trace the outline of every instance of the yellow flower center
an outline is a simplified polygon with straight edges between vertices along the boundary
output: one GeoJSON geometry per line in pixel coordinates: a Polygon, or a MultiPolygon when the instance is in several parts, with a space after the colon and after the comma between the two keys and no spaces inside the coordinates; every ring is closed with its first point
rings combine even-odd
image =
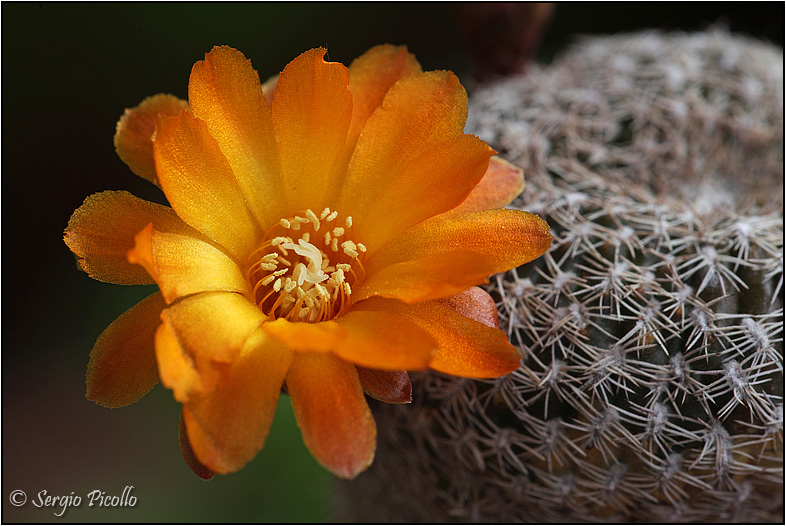
{"type": "Polygon", "coordinates": [[[310,208],[302,215],[282,219],[267,231],[262,245],[249,256],[246,277],[252,288],[255,302],[266,315],[291,321],[314,323],[338,317],[348,309],[352,290],[365,276],[362,260],[366,251],[365,245],[352,241],[353,225],[351,215],[340,221],[338,213],[327,208],[318,216],[310,208]]]}

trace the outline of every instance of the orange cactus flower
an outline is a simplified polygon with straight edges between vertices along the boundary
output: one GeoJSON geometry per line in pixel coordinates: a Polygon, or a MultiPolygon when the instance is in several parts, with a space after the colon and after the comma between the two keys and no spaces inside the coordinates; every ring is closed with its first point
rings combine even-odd
{"type": "Polygon", "coordinates": [[[495,152],[477,137],[463,133],[468,97],[454,74],[446,71],[425,72],[405,48],[386,45],[373,48],[347,66],[324,60],[325,49],[306,51],[285,67],[274,86],[262,84],[247,58],[230,47],[216,47],[192,68],[186,102],[166,94],[148,98],[121,118],[114,141],[119,155],[134,172],[161,187],[171,207],[146,202],[126,192],[104,192],[89,196],[70,219],[64,239],[91,278],[119,284],[157,284],[160,290],[127,311],[101,334],[91,352],[87,378],[87,397],[110,408],[136,402],[160,380],[181,404],[181,446],[188,465],[203,478],[240,469],[256,455],[266,440],[282,386],[289,395],[306,445],[318,462],[340,477],[353,478],[373,461],[377,430],[364,395],[395,404],[411,401],[408,371],[429,368],[454,375],[484,378],[501,376],[517,368],[521,356],[496,326],[496,308],[490,296],[475,286],[492,274],[532,261],[546,250],[551,240],[548,225],[534,214],[502,208],[522,190],[523,178],[517,169],[493,157],[495,152]]]}

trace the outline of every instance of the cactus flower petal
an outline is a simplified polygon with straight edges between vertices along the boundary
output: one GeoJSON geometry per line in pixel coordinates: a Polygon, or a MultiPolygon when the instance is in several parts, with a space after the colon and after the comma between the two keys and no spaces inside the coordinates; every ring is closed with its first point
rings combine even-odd
{"type": "Polygon", "coordinates": [[[121,407],[135,402],[156,385],[159,379],[153,347],[153,336],[160,322],[160,314],[165,305],[160,293],[156,292],[129,309],[102,332],[91,351],[87,372],[87,398],[107,407],[121,407]]]}
{"type": "Polygon", "coordinates": [[[188,233],[159,230],[154,229],[151,223],[136,235],[134,248],[128,252],[129,261],[143,266],[159,285],[161,291],[167,303],[171,303],[178,298],[201,292],[212,291],[237,292],[243,294],[250,294],[248,282],[232,258],[200,235],[192,231],[188,233]]]}
{"type": "Polygon", "coordinates": [[[282,214],[280,167],[273,129],[271,109],[266,99],[258,76],[247,59],[238,51],[226,46],[217,46],[192,68],[188,89],[190,106],[194,116],[205,122],[236,177],[250,210],[261,225],[266,225],[277,220],[282,214]]]}
{"type": "Polygon", "coordinates": [[[211,480],[216,474],[215,472],[200,462],[193,450],[188,438],[185,420],[183,410],[181,410],[179,421],[179,441],[183,458],[186,463],[195,474],[204,480],[211,480]]]}
{"type": "Polygon", "coordinates": [[[119,284],[149,284],[155,282],[145,269],[127,260],[127,253],[134,245],[134,239],[137,233],[150,223],[160,228],[175,228],[185,225],[171,208],[142,200],[125,191],[106,191],[89,196],[79,208],[72,215],[66,228],[64,240],[67,245],[78,258],[81,268],[96,280],[119,284]]]}
{"type": "Polygon", "coordinates": [[[350,89],[353,99],[353,106],[352,119],[347,139],[347,152],[351,155],[361,130],[370,116],[381,104],[386,94],[395,83],[402,78],[422,72],[420,65],[412,54],[403,46],[380,45],[372,48],[356,59],[349,65],[350,81],[350,89]]]}
{"type": "Polygon", "coordinates": [[[183,110],[189,109],[187,102],[171,95],[165,94],[159,94],[146,98],[136,107],[127,109],[118,123],[114,140],[115,148],[118,155],[131,169],[136,174],[158,185],[158,178],[156,172],[153,150],[153,136],[158,115],[177,115],[183,110]]]}
{"type": "Polygon", "coordinates": [[[552,237],[547,223],[534,214],[512,210],[500,209],[448,217],[438,217],[425,221],[394,239],[371,256],[366,267],[369,276],[358,293],[361,298],[377,295],[396,298],[410,302],[445,297],[485,281],[488,275],[516,267],[537,258],[549,247],[552,237]],[[439,268],[450,268],[451,272],[440,272],[439,268]]]}
{"type": "Polygon", "coordinates": [[[388,403],[395,404],[411,403],[412,399],[412,386],[407,371],[380,371],[361,367],[357,367],[358,376],[365,393],[372,398],[388,403]]]}
{"type": "Polygon", "coordinates": [[[493,274],[526,263],[546,251],[551,240],[548,225],[531,213],[497,209],[510,201],[523,185],[520,171],[493,158],[494,151],[477,137],[462,133],[467,116],[467,94],[455,75],[446,71],[424,72],[404,47],[377,46],[348,67],[325,60],[326,49],[308,50],[290,63],[277,78],[262,86],[249,61],[238,51],[224,46],[215,48],[191,69],[188,104],[168,96],[151,97],[120,120],[117,137],[118,151],[133,170],[159,184],[172,208],[148,203],[120,191],[91,196],[72,216],[64,239],[92,278],[124,284],[156,282],[161,292],[127,312],[100,337],[92,354],[88,382],[88,396],[107,406],[124,405],[142,396],[157,375],[183,406],[180,442],[185,463],[203,479],[241,469],[263,447],[282,387],[290,397],[305,444],[319,462],[338,477],[353,478],[373,461],[377,429],[364,396],[399,405],[413,400],[408,371],[428,369],[481,378],[503,375],[517,367],[519,354],[497,327],[495,302],[476,286],[493,274]]]}
{"type": "Polygon", "coordinates": [[[353,478],[368,467],[373,460],[376,444],[376,426],[364,396],[357,372],[354,366],[330,354],[314,353],[299,353],[294,356],[286,381],[296,418],[307,446],[318,462],[342,478],[353,478]]]}
{"type": "Polygon", "coordinates": [[[504,332],[458,313],[448,302],[438,300],[409,304],[398,300],[379,297],[374,297],[359,304],[358,308],[390,312],[410,319],[416,323],[436,340],[438,347],[437,353],[428,366],[432,369],[457,376],[477,378],[491,378],[504,375],[516,369],[520,363],[520,354],[508,340],[504,332]]]}
{"type": "Polygon", "coordinates": [[[524,175],[522,170],[499,157],[495,156],[490,159],[488,168],[482,179],[462,203],[458,206],[446,213],[446,215],[457,215],[477,211],[489,210],[506,206],[512,202],[524,189],[524,175]]]}
{"type": "Polygon", "coordinates": [[[323,201],[336,185],[335,176],[337,164],[343,152],[352,115],[352,96],[349,90],[349,71],[343,64],[324,61],[326,49],[318,48],[304,53],[287,65],[279,76],[272,108],[273,123],[281,164],[285,200],[293,211],[304,210],[309,207],[322,209],[330,204],[323,201]]]}
{"type": "Polygon", "coordinates": [[[187,224],[224,247],[235,257],[243,259],[254,250],[257,239],[256,222],[249,212],[235,175],[204,122],[194,117],[187,111],[175,117],[160,117],[157,123],[154,150],[159,181],[173,209],[187,224]]]}
{"type": "Polygon", "coordinates": [[[236,359],[230,364],[219,366],[219,377],[210,392],[195,393],[184,407],[184,416],[189,442],[200,462],[217,473],[227,473],[239,470],[262,449],[272,422],[282,384],[292,361],[293,353],[258,330],[248,340],[236,359]]]}

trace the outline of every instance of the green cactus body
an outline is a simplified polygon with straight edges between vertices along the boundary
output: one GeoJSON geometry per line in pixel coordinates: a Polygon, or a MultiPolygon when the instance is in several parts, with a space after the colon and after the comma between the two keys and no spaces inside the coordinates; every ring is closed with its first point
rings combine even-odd
{"type": "Polygon", "coordinates": [[[392,522],[739,521],[783,521],[783,56],[772,47],[717,31],[690,35],[643,34],[591,39],[575,47],[551,66],[476,92],[471,103],[471,129],[526,171],[528,187],[514,205],[543,216],[556,238],[549,252],[532,264],[492,278],[488,288],[499,304],[500,325],[523,354],[521,368],[504,378],[472,381],[433,373],[414,374],[412,406],[374,406],[380,436],[376,464],[356,481],[342,484],[344,520],[392,522]]]}

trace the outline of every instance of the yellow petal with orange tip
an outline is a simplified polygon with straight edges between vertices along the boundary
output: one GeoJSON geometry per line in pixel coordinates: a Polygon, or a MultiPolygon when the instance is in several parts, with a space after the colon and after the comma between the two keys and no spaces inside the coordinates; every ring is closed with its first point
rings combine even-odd
{"type": "Polygon", "coordinates": [[[268,336],[259,328],[247,340],[242,350],[231,364],[219,364],[220,378],[210,392],[192,397],[185,405],[183,413],[189,444],[200,463],[214,472],[224,474],[239,470],[255,456],[264,445],[274,416],[281,388],[293,357],[292,351],[268,336]]]}
{"type": "Polygon", "coordinates": [[[157,123],[154,147],[157,172],[161,186],[171,205],[180,218],[195,229],[228,250],[239,261],[243,262],[256,247],[260,235],[255,220],[246,207],[245,200],[232,169],[215,141],[210,134],[206,124],[187,112],[183,112],[177,117],[160,117],[157,123]]]}
{"type": "Polygon", "coordinates": [[[225,292],[205,292],[183,298],[167,307],[162,313],[162,320],[170,324],[180,343],[190,357],[204,357],[212,361],[227,363],[234,361],[248,339],[266,318],[256,305],[240,294],[225,292]]]}
{"type": "Polygon", "coordinates": [[[525,185],[523,171],[498,156],[493,156],[490,160],[487,171],[467,197],[460,205],[446,213],[445,215],[458,215],[478,211],[489,210],[503,207],[511,203],[523,190],[525,185]]]}
{"type": "Polygon", "coordinates": [[[365,264],[368,275],[357,294],[356,301],[375,295],[397,298],[409,302],[446,297],[483,282],[487,276],[516,267],[533,260],[545,252],[550,245],[552,237],[547,223],[534,214],[515,210],[499,209],[448,217],[439,216],[423,222],[389,242],[369,257],[365,264]]]}
{"type": "Polygon", "coordinates": [[[189,101],[193,115],[205,122],[237,178],[239,186],[259,224],[265,229],[284,215],[281,200],[281,183],[278,154],[272,124],[271,110],[264,95],[257,72],[253,69],[250,61],[240,52],[228,46],[216,46],[200,61],[193,66],[189,83],[189,101]]]}
{"type": "Polygon", "coordinates": [[[365,398],[354,366],[329,353],[296,353],[286,379],[287,390],[291,398],[293,409],[306,446],[318,462],[338,477],[351,479],[366,469],[373,460],[376,447],[376,425],[365,398]]]}
{"type": "Polygon", "coordinates": [[[461,134],[450,138],[416,157],[387,181],[381,182],[373,201],[366,205],[361,215],[353,215],[358,235],[371,253],[391,238],[424,220],[452,209],[462,202],[486,173],[490,158],[495,152],[476,136],[461,134]]]}
{"type": "Polygon", "coordinates": [[[412,388],[409,376],[407,371],[383,371],[365,368],[360,366],[356,367],[360,382],[366,395],[386,403],[397,404],[412,403],[412,388]]]}
{"type": "Polygon", "coordinates": [[[422,370],[427,368],[437,348],[437,344],[432,337],[415,323],[392,313],[380,311],[375,312],[354,310],[335,320],[349,335],[344,341],[338,343],[333,352],[342,359],[363,367],[384,370],[422,370]]]}
{"type": "Polygon", "coordinates": [[[264,323],[262,327],[267,334],[287,345],[294,350],[310,352],[327,352],[333,350],[341,342],[346,339],[348,335],[347,331],[334,321],[328,321],[316,323],[292,322],[282,318],[264,323]]]}
{"type": "Polygon", "coordinates": [[[185,462],[192,471],[203,480],[211,480],[216,474],[215,472],[200,462],[193,450],[187,435],[184,413],[184,409],[181,408],[178,425],[179,444],[181,448],[181,452],[185,462]]]}
{"type": "Polygon", "coordinates": [[[504,375],[516,369],[520,362],[520,355],[513,345],[509,343],[505,332],[460,314],[448,304],[438,301],[430,301],[412,304],[408,304],[398,300],[376,297],[358,304],[357,308],[370,310],[391,312],[412,320],[425,330],[436,340],[439,348],[429,367],[435,370],[456,376],[478,378],[492,378],[504,375]]]}
{"type": "Polygon", "coordinates": [[[272,106],[273,124],[280,157],[284,198],[289,210],[297,212],[308,208],[321,210],[327,203],[328,194],[336,183],[335,172],[344,148],[352,115],[352,97],[349,90],[349,75],[345,65],[324,61],[326,49],[318,48],[303,53],[284,68],[278,79],[272,106]]]}
{"type": "Polygon", "coordinates": [[[171,208],[142,200],[125,191],[107,191],[90,195],[72,215],[65,231],[64,242],[79,259],[80,266],[91,277],[100,281],[126,285],[137,284],[152,284],[155,280],[140,266],[127,261],[127,253],[135,245],[134,236],[151,222],[159,228],[174,228],[187,227],[171,208]]]}
{"type": "Polygon", "coordinates": [[[172,303],[177,298],[201,292],[210,291],[237,292],[247,296],[251,293],[247,280],[235,261],[220,249],[195,231],[189,234],[156,230],[151,223],[136,235],[134,248],[128,252],[128,261],[142,265],[155,280],[167,303],[172,303]]]}
{"type": "Polygon", "coordinates": [[[374,202],[390,180],[414,158],[453,137],[462,134],[467,114],[467,96],[457,77],[448,71],[433,71],[408,76],[399,80],[388,91],[382,103],[370,116],[362,130],[346,174],[337,209],[358,218],[360,226],[366,208],[374,202]]]}
{"type": "Polygon", "coordinates": [[[160,322],[160,314],[165,305],[160,293],[156,292],[129,309],[105,329],[98,338],[90,353],[90,358],[87,370],[87,398],[105,407],[121,407],[137,401],[159,382],[154,346],[154,334],[160,322]]]}
{"type": "Polygon", "coordinates": [[[136,174],[158,185],[158,178],[156,172],[153,151],[153,136],[158,115],[177,115],[183,110],[188,109],[188,103],[174,96],[166,94],[159,94],[144,99],[137,107],[126,109],[124,114],[117,123],[114,143],[117,154],[129,167],[136,174]]]}

